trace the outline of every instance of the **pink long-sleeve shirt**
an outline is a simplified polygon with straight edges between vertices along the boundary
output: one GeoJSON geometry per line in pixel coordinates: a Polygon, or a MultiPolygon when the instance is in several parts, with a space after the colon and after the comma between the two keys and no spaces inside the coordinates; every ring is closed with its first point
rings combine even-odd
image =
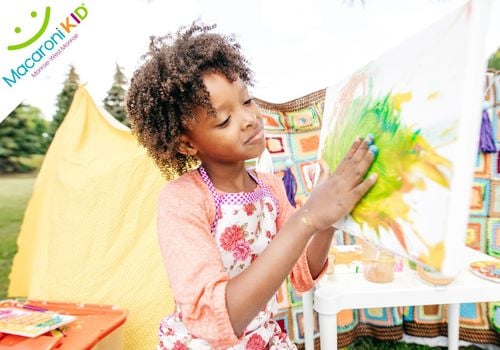
{"type": "MultiPolygon", "coordinates": [[[[210,227],[215,218],[215,204],[209,189],[203,181],[198,171],[191,171],[166,185],[161,191],[159,197],[159,208],[157,220],[160,248],[166,270],[175,301],[181,312],[183,321],[192,335],[206,340],[215,348],[227,348],[241,341],[233,331],[226,306],[226,286],[230,278],[225,269],[210,227]]],[[[294,213],[294,208],[289,204],[282,181],[276,176],[271,174],[257,173],[258,178],[266,185],[278,201],[279,211],[276,223],[278,232],[283,224],[294,213]]],[[[327,262],[316,280],[311,277],[305,249],[294,266],[290,275],[291,283],[298,292],[309,291],[326,270],[327,262]]]]}

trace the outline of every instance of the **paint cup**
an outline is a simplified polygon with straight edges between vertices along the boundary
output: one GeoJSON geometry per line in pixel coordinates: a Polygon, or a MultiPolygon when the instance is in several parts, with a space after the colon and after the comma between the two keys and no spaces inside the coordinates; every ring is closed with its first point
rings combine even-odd
{"type": "Polygon", "coordinates": [[[363,276],[369,281],[377,283],[387,283],[393,281],[394,277],[395,258],[393,254],[386,250],[375,246],[370,243],[362,241],[363,269],[363,276]]]}

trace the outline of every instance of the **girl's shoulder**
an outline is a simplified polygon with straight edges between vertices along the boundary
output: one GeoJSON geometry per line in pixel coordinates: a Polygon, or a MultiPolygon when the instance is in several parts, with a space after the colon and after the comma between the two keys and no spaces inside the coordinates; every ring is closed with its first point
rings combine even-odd
{"type": "Polygon", "coordinates": [[[193,204],[206,202],[210,195],[208,188],[206,187],[197,170],[192,170],[171,181],[164,185],[160,192],[159,197],[160,201],[165,200],[180,202],[185,202],[193,204]]]}

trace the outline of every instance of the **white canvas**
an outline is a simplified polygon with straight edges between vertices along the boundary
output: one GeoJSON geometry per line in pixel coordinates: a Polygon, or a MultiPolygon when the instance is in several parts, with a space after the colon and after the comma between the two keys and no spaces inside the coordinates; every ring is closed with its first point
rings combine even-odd
{"type": "Polygon", "coordinates": [[[340,83],[327,89],[321,136],[319,156],[334,170],[356,137],[373,133],[379,153],[369,173],[376,172],[380,175],[378,182],[347,218],[335,225],[339,228],[448,275],[457,274],[458,260],[465,236],[471,185],[481,117],[482,83],[486,63],[482,56],[488,2],[474,0],[457,9],[424,31],[362,68],[340,83]]]}

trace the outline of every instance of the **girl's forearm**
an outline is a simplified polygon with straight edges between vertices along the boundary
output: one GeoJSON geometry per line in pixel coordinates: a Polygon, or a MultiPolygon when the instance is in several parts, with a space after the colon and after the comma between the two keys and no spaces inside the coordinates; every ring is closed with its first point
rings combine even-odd
{"type": "Polygon", "coordinates": [[[314,233],[314,228],[301,220],[301,210],[299,209],[283,226],[272,241],[261,255],[246,269],[228,282],[226,289],[226,307],[236,336],[240,336],[247,326],[264,307],[280,286],[290,272],[314,233]]]}
{"type": "Polygon", "coordinates": [[[324,230],[318,232],[314,235],[309,244],[307,250],[307,259],[311,275],[313,279],[316,279],[319,275],[327,259],[333,236],[335,229],[331,227],[324,230]]]}

